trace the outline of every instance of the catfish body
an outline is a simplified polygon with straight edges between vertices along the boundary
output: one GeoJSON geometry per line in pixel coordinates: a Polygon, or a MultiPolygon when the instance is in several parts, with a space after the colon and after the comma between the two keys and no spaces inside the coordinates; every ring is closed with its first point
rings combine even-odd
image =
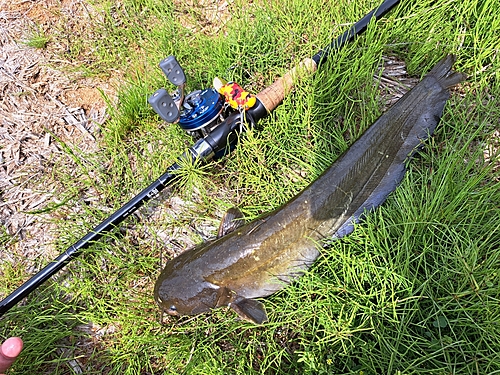
{"type": "Polygon", "coordinates": [[[160,307],[171,315],[192,315],[201,313],[220,306],[229,305],[243,318],[258,323],[266,322],[267,318],[263,305],[254,298],[267,296],[283,288],[312,264],[319,255],[318,242],[325,238],[345,236],[353,230],[353,226],[365,212],[381,204],[400,182],[405,172],[405,161],[433,131],[439,120],[449,95],[448,88],[464,79],[464,75],[452,71],[453,57],[448,55],[436,65],[427,76],[388,110],[342,155],[315,181],[284,206],[234,230],[225,236],[186,251],[167,263],[156,283],[154,292],[155,298],[160,307]]]}

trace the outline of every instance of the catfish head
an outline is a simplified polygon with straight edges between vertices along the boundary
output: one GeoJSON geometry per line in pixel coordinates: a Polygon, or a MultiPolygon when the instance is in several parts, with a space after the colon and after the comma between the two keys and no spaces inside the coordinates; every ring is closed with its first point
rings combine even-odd
{"type": "Polygon", "coordinates": [[[182,276],[175,273],[165,272],[165,269],[160,276],[155,286],[154,295],[156,301],[162,310],[173,316],[196,315],[229,303],[230,296],[228,296],[225,289],[208,282],[201,280],[197,280],[186,275],[182,276]]]}
{"type": "Polygon", "coordinates": [[[206,312],[221,306],[228,306],[238,313],[242,319],[259,324],[267,321],[267,315],[261,302],[238,294],[238,289],[229,286],[233,278],[230,271],[224,278],[213,278],[214,273],[226,273],[226,267],[230,267],[238,258],[237,256],[221,262],[223,266],[219,267],[217,254],[221,254],[217,247],[221,242],[226,240],[226,235],[242,225],[242,213],[235,208],[231,208],[226,214],[222,220],[217,240],[206,242],[186,251],[168,262],[162,271],[155,285],[154,292],[155,299],[162,310],[173,316],[195,315],[206,312]]]}
{"type": "Polygon", "coordinates": [[[218,307],[224,306],[228,306],[232,309],[243,319],[256,324],[262,324],[268,320],[266,311],[262,303],[256,300],[239,296],[235,292],[224,286],[218,286],[203,280],[197,280],[191,277],[184,277],[168,270],[170,268],[168,263],[167,266],[159,277],[154,290],[155,299],[162,310],[173,316],[195,315],[206,312],[218,307]]]}

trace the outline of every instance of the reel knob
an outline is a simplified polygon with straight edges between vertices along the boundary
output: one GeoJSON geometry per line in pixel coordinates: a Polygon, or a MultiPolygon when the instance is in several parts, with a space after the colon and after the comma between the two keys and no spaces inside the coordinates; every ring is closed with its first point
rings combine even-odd
{"type": "Polygon", "coordinates": [[[177,86],[180,86],[186,83],[186,77],[183,70],[178,62],[174,56],[169,56],[162,60],[159,64],[161,69],[170,82],[177,86]]]}
{"type": "Polygon", "coordinates": [[[148,98],[148,101],[154,110],[162,119],[168,123],[174,123],[178,120],[180,116],[180,112],[178,107],[174,100],[170,95],[164,88],[159,89],[148,98]]]}

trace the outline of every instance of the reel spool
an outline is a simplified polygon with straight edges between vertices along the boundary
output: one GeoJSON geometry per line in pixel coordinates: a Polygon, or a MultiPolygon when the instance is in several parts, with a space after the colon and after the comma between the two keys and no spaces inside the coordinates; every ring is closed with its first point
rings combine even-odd
{"type": "Polygon", "coordinates": [[[196,90],[187,95],[184,101],[178,122],[182,129],[183,129],[196,138],[197,137],[204,137],[214,129],[222,119],[221,117],[224,107],[224,100],[218,92],[212,88],[204,90],[196,90]]]}

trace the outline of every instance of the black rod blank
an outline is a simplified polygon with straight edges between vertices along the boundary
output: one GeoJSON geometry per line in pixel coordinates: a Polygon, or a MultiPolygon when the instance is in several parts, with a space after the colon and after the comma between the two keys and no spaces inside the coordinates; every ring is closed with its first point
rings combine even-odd
{"type": "Polygon", "coordinates": [[[318,67],[327,60],[328,56],[333,52],[335,52],[351,41],[357,36],[365,32],[369,24],[373,20],[377,20],[386,14],[397,5],[399,4],[400,0],[385,0],[379,7],[372,10],[343,34],[337,38],[329,45],[315,54],[312,58],[318,67]]]}
{"type": "Polygon", "coordinates": [[[74,244],[69,247],[55,259],[4,299],[0,303],[0,317],[4,314],[22,299],[28,295],[62,268],[81,253],[82,250],[87,248],[100,239],[104,234],[109,232],[115,228],[124,220],[148,201],[157,196],[159,192],[166,188],[178,176],[173,173],[180,166],[176,163],[168,168],[167,172],[133,198],[74,244]]]}

